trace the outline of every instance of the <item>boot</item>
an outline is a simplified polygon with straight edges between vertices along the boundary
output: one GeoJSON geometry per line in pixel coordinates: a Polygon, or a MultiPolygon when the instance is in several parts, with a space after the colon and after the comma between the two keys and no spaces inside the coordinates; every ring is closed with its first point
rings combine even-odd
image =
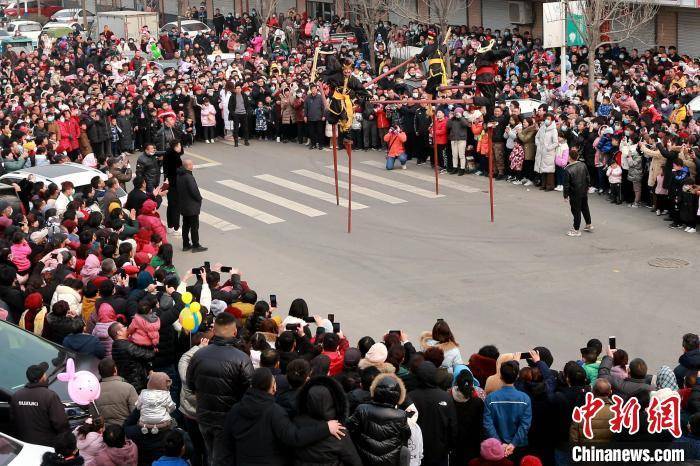
{"type": "Polygon", "coordinates": [[[453,168],[449,168],[448,173],[451,174],[456,174],[458,170],[456,168],[452,167],[453,168]]]}
{"type": "Polygon", "coordinates": [[[462,168],[461,167],[458,171],[458,176],[463,176],[465,174],[465,170],[462,168]]]}
{"type": "Polygon", "coordinates": [[[238,138],[235,138],[234,141],[234,147],[238,147],[238,138]]]}

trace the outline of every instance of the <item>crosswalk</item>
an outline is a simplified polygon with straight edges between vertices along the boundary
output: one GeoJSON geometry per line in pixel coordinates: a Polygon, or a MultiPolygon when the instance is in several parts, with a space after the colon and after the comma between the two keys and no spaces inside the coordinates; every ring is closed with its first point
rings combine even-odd
{"type": "MultiPolygon", "coordinates": [[[[332,210],[323,209],[323,204],[337,204],[333,187],[335,183],[331,166],[322,166],[315,170],[297,169],[274,175],[267,173],[252,176],[249,180],[235,179],[217,180],[213,186],[200,187],[200,192],[204,200],[200,222],[216,230],[228,232],[245,228],[245,218],[268,225],[280,224],[297,215],[308,218],[323,217],[332,210]],[[230,211],[236,224],[222,217],[221,211],[230,211]],[[284,212],[292,216],[288,219],[284,212]],[[211,214],[212,209],[217,215],[211,214]]],[[[379,205],[398,205],[408,203],[412,200],[425,199],[438,200],[453,191],[458,195],[478,193],[482,190],[444,176],[440,178],[441,193],[436,195],[434,191],[434,177],[429,171],[401,170],[386,171],[383,162],[370,160],[360,162],[360,169],[353,168],[352,210],[362,210],[370,208],[372,202],[379,205]]],[[[347,182],[348,166],[338,165],[338,173],[344,176],[338,181],[342,196],[339,200],[340,206],[347,207],[349,201],[345,196],[348,190],[347,182]]],[[[201,157],[205,163],[211,163],[205,157],[201,157]]]]}

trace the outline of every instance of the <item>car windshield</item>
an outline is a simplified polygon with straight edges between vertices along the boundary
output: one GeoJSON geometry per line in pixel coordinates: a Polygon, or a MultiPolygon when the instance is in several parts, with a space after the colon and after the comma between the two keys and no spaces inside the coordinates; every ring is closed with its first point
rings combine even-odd
{"type": "Polygon", "coordinates": [[[182,29],[186,31],[202,31],[207,29],[207,26],[201,23],[196,23],[194,24],[184,24],[182,25],[182,29]]]}
{"type": "Polygon", "coordinates": [[[18,456],[22,449],[22,445],[4,436],[0,436],[0,465],[8,465],[12,463],[18,456]]]}
{"type": "Polygon", "coordinates": [[[52,374],[63,367],[68,353],[62,349],[32,334],[6,322],[0,321],[0,354],[7,355],[12,355],[12,357],[2,357],[0,364],[0,389],[12,393],[26,385],[26,370],[29,366],[43,362],[47,362],[49,366],[48,374],[52,374]]]}
{"type": "Polygon", "coordinates": [[[22,32],[26,32],[41,31],[41,26],[38,24],[28,24],[24,25],[20,25],[18,29],[22,32]]]}

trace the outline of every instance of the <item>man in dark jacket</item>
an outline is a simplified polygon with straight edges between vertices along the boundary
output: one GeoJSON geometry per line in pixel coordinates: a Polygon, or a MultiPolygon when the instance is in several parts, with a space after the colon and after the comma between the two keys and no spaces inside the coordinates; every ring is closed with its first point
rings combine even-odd
{"type": "Polygon", "coordinates": [[[243,94],[241,85],[237,84],[232,95],[229,100],[228,107],[228,118],[233,121],[233,135],[236,148],[238,145],[239,133],[242,125],[243,131],[244,144],[248,147],[249,131],[248,116],[252,110],[252,103],[249,97],[243,94]]]}
{"type": "Polygon", "coordinates": [[[18,438],[23,441],[39,445],[54,446],[54,441],[59,433],[69,431],[69,423],[62,403],[58,395],[48,388],[48,379],[46,373],[49,366],[45,361],[39,364],[30,366],[26,372],[28,383],[12,395],[10,402],[10,414],[18,438]]]}
{"type": "Polygon", "coordinates": [[[157,132],[155,136],[155,143],[158,150],[162,152],[166,151],[173,140],[177,140],[182,141],[182,133],[176,126],[176,120],[174,112],[170,112],[163,114],[163,125],[157,132]]]}
{"type": "Polygon", "coordinates": [[[418,422],[423,434],[424,454],[422,465],[440,465],[446,462],[450,448],[454,446],[458,430],[455,407],[451,395],[436,387],[437,368],[433,363],[425,361],[416,368],[415,373],[419,383],[419,388],[410,392],[409,396],[414,403],[419,413],[418,422]]]}
{"type": "Polygon", "coordinates": [[[589,172],[585,164],[579,161],[579,152],[573,148],[569,154],[569,164],[565,167],[563,196],[565,200],[568,199],[573,217],[573,228],[568,233],[569,236],[581,236],[580,232],[581,214],[582,214],[586,223],[584,230],[589,232],[593,231],[590,212],[588,204],[588,188],[590,184],[589,172]]]}
{"type": "Polygon", "coordinates": [[[613,350],[607,348],[607,355],[602,358],[599,369],[598,377],[609,381],[613,389],[615,394],[620,395],[625,401],[632,397],[636,397],[647,396],[654,388],[650,382],[650,377],[647,376],[647,365],[642,359],[636,358],[630,361],[628,368],[629,377],[625,378],[620,377],[611,373],[613,361],[613,350]]]}
{"type": "Polygon", "coordinates": [[[109,327],[108,332],[109,336],[114,340],[112,348],[112,357],[117,367],[118,372],[125,380],[133,385],[138,393],[147,386],[148,373],[151,368],[150,363],[154,356],[154,351],[150,349],[138,346],[128,340],[128,331],[126,327],[119,322],[115,322],[109,327]]]}
{"type": "Polygon", "coordinates": [[[316,148],[323,149],[325,114],[325,100],[321,93],[318,92],[318,87],[312,83],[309,89],[310,91],[304,102],[304,121],[307,125],[307,130],[310,141],[309,150],[316,148]]]}
{"type": "Polygon", "coordinates": [[[147,184],[146,179],[142,176],[136,175],[133,180],[134,189],[129,192],[124,208],[127,210],[133,210],[139,212],[145,201],[149,199],[153,200],[159,206],[162,204],[162,197],[159,186],[151,193],[147,192],[147,184]]]}
{"type": "Polygon", "coordinates": [[[0,266],[0,300],[1,300],[8,305],[9,316],[11,321],[15,324],[19,322],[21,316],[25,309],[24,306],[24,293],[17,287],[13,286],[17,275],[16,269],[8,265],[0,266]]]}
{"type": "Polygon", "coordinates": [[[226,444],[229,440],[223,434],[224,420],[233,406],[240,401],[249,386],[253,371],[253,367],[249,356],[236,348],[239,343],[237,336],[236,318],[224,311],[216,317],[214,324],[214,336],[208,345],[195,353],[188,367],[186,380],[189,388],[196,396],[197,404],[197,419],[206,447],[207,453],[212,465],[227,464],[228,449],[226,444]]]}
{"type": "Polygon", "coordinates": [[[146,182],[146,190],[150,193],[160,185],[160,163],[156,154],[156,148],[154,144],[150,143],[145,146],[143,154],[141,154],[137,160],[136,169],[136,176],[141,176],[146,182]]]}
{"type": "Polygon", "coordinates": [[[110,137],[107,123],[100,110],[94,109],[89,112],[90,117],[87,121],[87,134],[95,157],[99,160],[105,160],[107,156],[111,155],[110,137]]]}
{"type": "Polygon", "coordinates": [[[342,427],[337,420],[321,421],[316,420],[299,427],[292,423],[284,409],[275,403],[274,398],[276,386],[272,373],[266,368],[258,368],[252,375],[251,384],[240,402],[235,405],[227,415],[224,427],[224,435],[227,445],[230,464],[247,465],[257,464],[275,466],[288,464],[286,447],[303,448],[328,438],[332,435],[339,439],[343,437],[342,427]]]}
{"type": "Polygon", "coordinates": [[[679,365],[673,370],[679,387],[683,387],[685,382],[685,377],[690,373],[697,373],[700,369],[700,339],[697,334],[692,333],[684,334],[682,345],[684,352],[679,358],[679,365]]]}
{"type": "Polygon", "coordinates": [[[197,183],[192,173],[193,163],[191,159],[187,159],[183,161],[183,166],[177,169],[178,176],[177,179],[178,203],[180,212],[183,218],[182,229],[183,247],[183,251],[191,250],[196,253],[206,251],[208,248],[201,246],[199,239],[199,218],[202,200],[197,183]]]}

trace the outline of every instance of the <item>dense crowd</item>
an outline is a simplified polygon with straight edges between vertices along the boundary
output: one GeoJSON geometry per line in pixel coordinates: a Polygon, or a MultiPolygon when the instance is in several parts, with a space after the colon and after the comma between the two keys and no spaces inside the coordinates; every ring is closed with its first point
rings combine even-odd
{"type": "MultiPolygon", "coordinates": [[[[20,204],[0,203],[0,306],[7,320],[69,349],[100,359],[101,395],[83,423],[73,431],[56,394],[47,388],[48,366],[39,361],[27,369],[27,384],[11,397],[15,434],[22,440],[56,448],[44,458],[45,465],[282,464],[313,465],[361,464],[444,465],[568,464],[569,445],[589,443],[571,416],[590,391],[607,403],[595,423],[595,443],[625,440],[672,444],[672,436],[613,434],[607,429],[612,394],[649,406],[652,393],[678,392],[683,400],[682,444],[689,459],[700,459],[700,345],[697,334],[686,334],[677,368],[661,367],[653,378],[644,361],[590,339],[577,359],[554,368],[554,356],[542,345],[527,353],[501,353],[494,345],[483,346],[468,359],[444,320],[413,342],[402,330],[349,340],[332,320],[311,313],[303,299],[294,300],[287,315],[262,300],[237,270],[215,264],[184,272],[173,266],[174,238],[182,236],[183,250],[206,251],[196,235],[197,197],[191,161],[181,159],[183,148],[196,142],[268,140],[320,149],[328,147],[327,90],[314,77],[314,49],[340,31],[354,34],[356,41],[339,44],[338,55],[354,64],[353,76],[365,84],[392,66],[390,51],[405,46],[424,47],[429,25],[378,23],[375,37],[340,17],[326,23],[292,12],[270,18],[266,44],[258,14],[228,15],[215,11],[209,36],[143,31],[139,38],[120,38],[106,28],[94,41],[77,34],[54,39],[43,35],[35,52],[15,52],[9,45],[2,56],[0,110],[3,171],[74,161],[104,171],[109,179],[94,178],[89,186],[44,184],[29,177],[14,185],[20,204]],[[191,334],[179,322],[185,292],[202,306],[203,321],[191,334]],[[165,196],[169,202],[165,220],[157,212],[165,196]],[[141,152],[132,172],[128,154],[141,152]],[[130,191],[123,206],[118,190],[130,191]]],[[[658,215],[668,215],[672,227],[694,232],[698,213],[698,127],[688,104],[697,94],[698,60],[680,56],[673,47],[641,51],[609,46],[595,51],[595,95],[588,95],[586,47],[569,49],[566,83],[559,82],[557,56],[527,32],[461,27],[450,32],[448,64],[451,82],[468,86],[442,95],[465,100],[465,105],[437,105],[435,129],[428,105],[392,105],[356,99],[350,135],[356,150],[386,151],[387,170],[414,158],[419,165],[430,161],[434,136],[443,175],[487,175],[488,155],[493,151],[496,180],[564,192],[565,168],[570,159],[585,162],[589,192],[609,196],[612,203],[649,207],[658,215]],[[469,104],[479,43],[486,38],[511,53],[497,64],[498,106],[492,111],[469,104]],[[519,103],[504,100],[530,98],[544,102],[532,115],[521,115],[519,103]]],[[[373,101],[425,97],[425,67],[417,62],[367,87],[373,101]]]]}

